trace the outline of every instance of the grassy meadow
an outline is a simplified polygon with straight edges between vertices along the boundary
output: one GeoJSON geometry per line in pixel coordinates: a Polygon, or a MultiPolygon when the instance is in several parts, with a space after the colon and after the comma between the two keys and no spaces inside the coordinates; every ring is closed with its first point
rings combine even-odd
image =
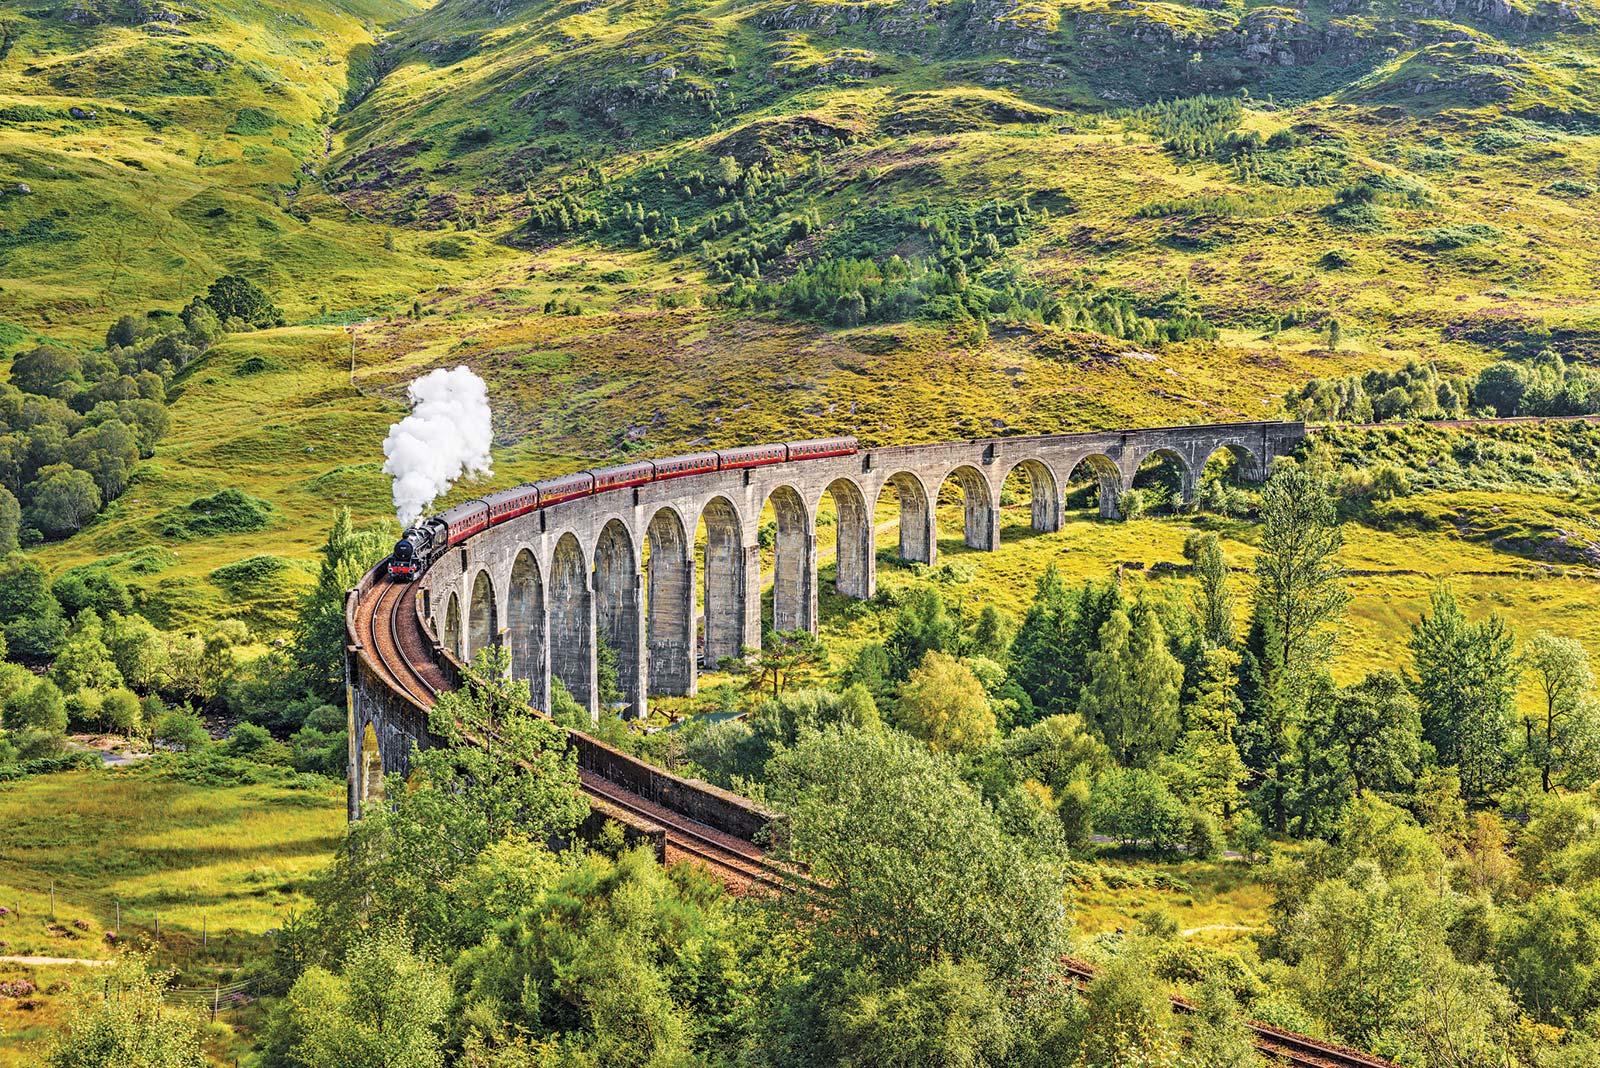
{"type": "MultiPolygon", "coordinates": [[[[106,959],[118,946],[153,949],[158,964],[178,970],[179,999],[201,1011],[205,988],[232,988],[251,998],[257,986],[247,966],[257,968],[271,945],[267,935],[301,902],[304,879],[325,864],[343,832],[345,812],[341,785],[326,779],[283,775],[251,783],[185,773],[155,757],[158,764],[37,776],[0,784],[0,819],[8,829],[0,848],[0,900],[9,913],[0,919],[0,956],[106,959]]],[[[95,980],[87,966],[0,962],[0,983],[26,981],[38,989],[29,996],[0,997],[0,1066],[39,1064],[41,1045],[60,1027],[74,989],[95,980]]],[[[247,1007],[224,997],[225,1014],[207,1032],[208,1045],[221,1064],[243,1051],[236,1028],[252,1019],[247,1007]]]]}

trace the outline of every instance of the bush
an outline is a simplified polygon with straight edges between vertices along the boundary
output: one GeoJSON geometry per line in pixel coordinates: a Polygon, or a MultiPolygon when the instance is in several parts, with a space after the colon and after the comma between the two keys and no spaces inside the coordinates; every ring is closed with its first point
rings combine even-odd
{"type": "Polygon", "coordinates": [[[184,707],[167,711],[154,721],[152,735],[155,739],[175,748],[190,752],[198,751],[210,743],[210,736],[199,716],[190,708],[184,707]]]}
{"type": "Polygon", "coordinates": [[[1208,811],[1198,808],[1191,808],[1189,814],[1190,821],[1187,848],[1190,855],[1198,859],[1213,859],[1221,853],[1224,846],[1224,839],[1216,818],[1208,811]]]}
{"type": "Polygon", "coordinates": [[[290,750],[281,742],[277,742],[267,729],[252,723],[240,723],[222,746],[224,753],[235,758],[247,758],[262,764],[290,764],[290,750]]]}
{"type": "Polygon", "coordinates": [[[291,568],[291,563],[282,557],[271,555],[255,555],[215,569],[208,576],[212,582],[235,599],[242,599],[259,593],[272,584],[291,568]]]}
{"type": "Polygon", "coordinates": [[[229,488],[207,497],[197,498],[184,508],[168,510],[157,531],[163,537],[182,540],[224,533],[248,533],[265,529],[271,517],[271,508],[266,502],[249,496],[236,489],[229,488]]]}
{"type": "Polygon", "coordinates": [[[14,123],[37,122],[44,122],[60,117],[60,113],[39,105],[22,104],[0,107],[0,122],[14,123]]]}
{"type": "Polygon", "coordinates": [[[1106,773],[1093,787],[1091,808],[1094,830],[1127,846],[1145,846],[1157,852],[1172,852],[1193,834],[1189,810],[1168,789],[1159,776],[1145,769],[1118,769],[1106,773]]]}
{"type": "Polygon", "coordinates": [[[141,736],[144,730],[143,709],[137,696],[130,690],[120,688],[111,691],[104,695],[101,707],[101,717],[106,726],[115,732],[127,736],[141,736]]]}
{"type": "Polygon", "coordinates": [[[27,776],[41,774],[52,774],[72,770],[100,767],[104,764],[98,754],[78,752],[54,757],[46,757],[24,760],[16,763],[0,765],[0,782],[13,781],[27,776]]]}
{"type": "Polygon", "coordinates": [[[9,730],[28,728],[59,735],[65,732],[68,724],[68,715],[64,698],[60,689],[49,679],[39,679],[30,686],[19,688],[6,697],[0,709],[0,722],[9,730]]]}

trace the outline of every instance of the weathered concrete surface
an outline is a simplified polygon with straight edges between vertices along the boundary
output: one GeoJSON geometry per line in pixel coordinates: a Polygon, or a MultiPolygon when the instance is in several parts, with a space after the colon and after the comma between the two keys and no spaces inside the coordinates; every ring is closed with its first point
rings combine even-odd
{"type": "Polygon", "coordinates": [[[1033,493],[1032,524],[1041,532],[1060,529],[1065,489],[1080,464],[1099,481],[1099,514],[1111,519],[1144,460],[1159,455],[1174,457],[1183,473],[1182,494],[1190,500],[1207,459],[1223,448],[1235,453],[1242,477],[1261,480],[1274,459],[1291,451],[1306,435],[1301,423],[1265,422],[990,439],[864,450],[854,455],[682,477],[554,505],[486,532],[445,555],[422,579],[426,617],[443,646],[464,661],[487,642],[505,642],[512,649],[514,673],[531,681],[536,705],[548,709],[550,678],[559,678],[581,704],[596,711],[596,636],[603,635],[617,654],[622,689],[633,713],[643,715],[649,693],[693,693],[697,663],[709,666],[761,643],[759,522],[764,505],[771,504],[777,520],[773,603],[774,625],[781,630],[817,628],[817,509],[826,494],[838,507],[838,588],[849,597],[868,598],[876,591],[871,517],[887,493],[900,502],[900,556],[932,565],[938,552],[934,503],[947,480],[963,495],[964,544],[987,551],[998,547],[1000,487],[1015,469],[1026,473],[1033,493]],[[704,629],[695,625],[696,583],[704,584],[704,629]],[[704,559],[693,559],[695,532],[705,523],[704,559]]]}

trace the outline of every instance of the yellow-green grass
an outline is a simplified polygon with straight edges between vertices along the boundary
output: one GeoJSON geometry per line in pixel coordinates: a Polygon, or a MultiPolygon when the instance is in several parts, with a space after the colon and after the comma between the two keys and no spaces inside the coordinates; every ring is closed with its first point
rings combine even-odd
{"type": "MultiPolygon", "coordinates": [[[[1470,618],[1499,611],[1524,638],[1543,628],[1578,640],[1600,658],[1600,573],[1593,569],[1542,564],[1451,535],[1432,532],[1390,533],[1347,522],[1341,560],[1349,570],[1350,609],[1336,629],[1337,652],[1330,666],[1336,679],[1345,684],[1376,668],[1399,668],[1407,663],[1406,637],[1440,582],[1448,583],[1470,618]]],[[[1252,524],[1195,517],[1158,517],[1125,522],[1100,520],[1071,510],[1060,532],[1039,535],[1028,528],[1028,503],[1002,508],[1002,547],[993,553],[969,549],[961,543],[961,509],[949,503],[938,508],[940,564],[949,564],[957,579],[937,582],[942,592],[975,608],[990,602],[1020,620],[1031,601],[1037,577],[1052,563],[1069,581],[1121,579],[1130,595],[1144,590],[1158,597],[1191,598],[1195,587],[1184,571],[1183,541],[1198,528],[1218,531],[1233,568],[1238,626],[1245,627],[1258,528],[1252,524]]],[[[824,585],[824,629],[843,658],[862,641],[881,640],[894,620],[892,611],[855,611],[824,585]]],[[[883,554],[897,545],[898,530],[894,527],[879,532],[879,588],[889,590],[928,580],[884,560],[883,554]]],[[[879,521],[893,520],[893,508],[879,507],[879,521]]],[[[1506,496],[1507,509],[1515,507],[1515,495],[1506,496]]]]}
{"type": "Polygon", "coordinates": [[[323,195],[317,180],[299,167],[323,152],[322,123],[336,110],[350,83],[349,56],[370,49],[379,24],[416,10],[405,0],[323,4],[244,4],[226,0],[171,35],[114,23],[74,28],[53,12],[25,11],[11,26],[16,39],[10,61],[0,65],[0,105],[25,104],[50,109],[47,121],[6,123],[0,180],[7,191],[7,227],[47,219],[65,239],[25,243],[0,256],[0,316],[28,329],[84,341],[102,337],[107,314],[184,301],[220,273],[239,270],[267,283],[293,317],[393,300],[482,260],[483,252],[469,254],[467,263],[445,263],[423,253],[423,241],[400,233],[394,251],[383,248],[384,232],[323,195]],[[68,118],[72,106],[94,117],[68,118]]]}
{"type": "MultiPolygon", "coordinates": [[[[245,980],[249,965],[271,949],[268,933],[305,902],[305,880],[328,863],[345,827],[344,791],[340,784],[310,776],[251,786],[187,782],[146,768],[57,773],[0,784],[0,819],[8,830],[0,845],[0,903],[11,913],[0,920],[0,955],[103,960],[128,947],[152,951],[156,967],[177,969],[181,1004],[199,1009],[206,990],[245,980]]],[[[71,1010],[74,993],[97,981],[92,967],[0,962],[0,982],[26,978],[38,991],[27,998],[0,997],[0,1068],[36,1064],[71,1010]]],[[[205,1032],[206,1048],[216,1064],[232,1064],[247,1051],[252,1012],[225,1011],[205,1032]]]]}
{"type": "Polygon", "coordinates": [[[10,909],[20,902],[23,918],[5,920],[7,953],[78,957],[105,956],[104,932],[113,930],[121,902],[123,936],[136,940],[152,936],[159,915],[163,941],[189,942],[226,932],[258,936],[281,923],[286,910],[301,901],[305,878],[327,863],[343,832],[346,817],[342,785],[314,777],[252,785],[189,782],[141,769],[81,771],[31,777],[0,785],[0,815],[8,829],[0,855],[0,902],[10,909]],[[49,889],[54,885],[56,918],[71,934],[53,934],[48,929],[49,889]],[[73,919],[87,922],[87,933],[71,927],[73,919]]]}
{"type": "Polygon", "coordinates": [[[1233,943],[1252,938],[1252,932],[1267,923],[1271,892],[1256,877],[1256,870],[1240,860],[1197,861],[1189,860],[1156,864],[1103,857],[1084,868],[1073,889],[1073,919],[1080,934],[1091,937],[1120,929],[1129,931],[1137,926],[1139,914],[1156,909],[1170,915],[1186,938],[1217,944],[1233,943]],[[1156,872],[1182,881],[1186,888],[1151,886],[1148,876],[1156,872]]]}

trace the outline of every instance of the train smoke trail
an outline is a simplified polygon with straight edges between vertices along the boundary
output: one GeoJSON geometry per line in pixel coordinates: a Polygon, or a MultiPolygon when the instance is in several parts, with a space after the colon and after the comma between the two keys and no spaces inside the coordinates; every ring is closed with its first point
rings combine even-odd
{"type": "Polygon", "coordinates": [[[382,448],[387,457],[383,471],[393,477],[393,497],[399,521],[406,529],[463,474],[480,475],[490,474],[491,414],[485,382],[463,365],[449,370],[438,368],[412,382],[407,390],[412,412],[400,422],[392,426],[382,448]]]}

